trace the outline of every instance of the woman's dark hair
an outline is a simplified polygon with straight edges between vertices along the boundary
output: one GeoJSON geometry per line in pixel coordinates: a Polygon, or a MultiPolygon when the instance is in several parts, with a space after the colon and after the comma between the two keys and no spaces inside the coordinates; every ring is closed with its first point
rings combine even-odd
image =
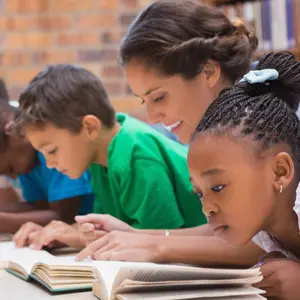
{"type": "Polygon", "coordinates": [[[226,16],[215,8],[201,5],[198,0],[182,0],[178,1],[162,0],[158,0],[151,4],[140,13],[132,24],[121,42],[120,52],[121,64],[125,65],[133,59],[141,60],[147,67],[156,68],[164,75],[171,75],[180,74],[186,79],[193,79],[201,72],[204,66],[209,59],[213,60],[219,63],[222,71],[230,80],[235,81],[240,78],[249,70],[252,53],[256,50],[258,43],[256,36],[251,32],[247,30],[244,24],[240,21],[235,24],[231,23],[226,16]]]}
{"type": "Polygon", "coordinates": [[[295,57],[290,52],[267,53],[259,62],[255,69],[276,69],[279,74],[278,79],[261,83],[252,84],[248,83],[239,83],[222,91],[219,96],[209,107],[197,128],[196,137],[198,136],[197,132],[208,132],[219,135],[229,131],[241,137],[250,136],[255,141],[261,143],[261,149],[265,149],[275,144],[282,143],[286,143],[290,147],[294,160],[299,163],[300,161],[300,124],[296,112],[299,105],[300,95],[300,62],[295,60],[295,57]]]}

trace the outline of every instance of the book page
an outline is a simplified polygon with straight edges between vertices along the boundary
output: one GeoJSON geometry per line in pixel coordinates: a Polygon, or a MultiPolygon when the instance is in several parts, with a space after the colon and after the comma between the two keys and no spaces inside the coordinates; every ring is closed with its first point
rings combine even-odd
{"type": "Polygon", "coordinates": [[[142,266],[137,264],[130,266],[122,266],[114,283],[113,289],[120,285],[125,279],[129,279],[135,281],[153,282],[174,281],[179,281],[186,280],[184,281],[199,280],[207,280],[234,279],[260,276],[260,272],[258,269],[240,270],[208,269],[204,268],[190,267],[171,265],[154,265],[142,266]]]}
{"type": "Polygon", "coordinates": [[[43,260],[47,260],[51,259],[52,255],[46,251],[42,250],[39,251],[30,249],[29,247],[20,248],[16,248],[14,242],[2,242],[0,245],[0,260],[2,267],[9,267],[9,262],[13,262],[13,265],[20,265],[23,272],[27,273],[23,275],[29,275],[34,264],[38,261],[43,260]]]}
{"type": "MultiPolygon", "coordinates": [[[[242,296],[230,296],[230,298],[226,296],[222,297],[217,297],[210,298],[212,297],[198,298],[200,297],[196,298],[193,299],[204,300],[266,300],[266,298],[265,298],[260,295],[246,295],[242,296]]],[[[167,296],[164,298],[157,298],[150,295],[140,294],[126,294],[124,295],[120,295],[115,299],[120,300],[150,300],[155,299],[166,300],[179,299],[177,298],[169,298],[171,297],[167,296]]],[[[192,299],[188,298],[188,300],[192,299]]]]}
{"type": "Polygon", "coordinates": [[[199,280],[204,279],[208,280],[231,279],[243,278],[260,276],[260,272],[259,269],[248,269],[244,270],[236,269],[213,269],[179,265],[167,265],[150,263],[128,262],[116,262],[108,261],[110,262],[95,261],[93,266],[95,277],[104,285],[106,290],[105,292],[108,297],[120,286],[125,279],[134,281],[153,282],[175,281],[180,280],[199,280]]]}
{"type": "Polygon", "coordinates": [[[229,288],[219,289],[196,290],[182,291],[173,291],[150,293],[146,293],[122,294],[118,295],[113,299],[122,300],[183,300],[185,299],[190,300],[195,299],[200,300],[218,300],[216,299],[225,300],[243,300],[248,299],[254,300],[265,299],[258,294],[263,293],[263,291],[252,287],[244,287],[236,288],[238,287],[230,289],[229,288]]]}
{"type": "Polygon", "coordinates": [[[131,263],[124,262],[102,261],[94,261],[93,264],[93,270],[94,276],[98,282],[96,286],[97,290],[97,296],[102,300],[107,300],[111,298],[113,288],[117,275],[121,269],[122,265],[131,264],[131,263]]]}
{"type": "Polygon", "coordinates": [[[46,251],[44,250],[35,250],[28,248],[30,247],[26,247],[24,248],[16,248],[12,249],[10,256],[10,261],[12,264],[9,263],[9,267],[12,265],[18,265],[22,267],[22,268],[25,272],[27,276],[32,273],[34,265],[38,262],[41,261],[51,261],[52,255],[46,251]]]}
{"type": "Polygon", "coordinates": [[[115,289],[114,294],[120,294],[129,293],[154,292],[172,290],[186,290],[212,287],[217,288],[228,286],[228,287],[245,286],[249,286],[257,283],[261,281],[263,277],[259,276],[260,277],[244,278],[237,279],[213,280],[203,280],[181,281],[173,281],[151,282],[141,282],[128,280],[124,280],[120,286],[115,289]]]}

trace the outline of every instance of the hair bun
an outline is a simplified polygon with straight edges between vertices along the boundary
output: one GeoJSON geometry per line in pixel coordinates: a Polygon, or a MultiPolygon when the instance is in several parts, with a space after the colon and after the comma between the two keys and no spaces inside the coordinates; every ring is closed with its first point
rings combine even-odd
{"type": "Polygon", "coordinates": [[[243,35],[248,35],[249,33],[246,26],[241,18],[235,18],[232,22],[232,24],[236,30],[237,33],[243,35]]]}
{"type": "Polygon", "coordinates": [[[249,30],[244,22],[241,18],[235,18],[232,22],[232,24],[235,30],[236,34],[241,35],[247,36],[248,39],[251,46],[252,51],[254,51],[257,49],[258,45],[258,40],[253,30],[249,30]]]}

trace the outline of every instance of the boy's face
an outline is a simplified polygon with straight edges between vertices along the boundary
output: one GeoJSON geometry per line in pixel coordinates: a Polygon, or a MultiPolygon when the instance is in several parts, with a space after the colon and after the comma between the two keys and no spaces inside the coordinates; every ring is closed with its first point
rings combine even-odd
{"type": "Polygon", "coordinates": [[[31,146],[29,142],[22,138],[14,136],[9,134],[7,137],[7,146],[4,150],[0,152],[0,175],[4,175],[14,179],[21,174],[25,174],[31,171],[35,166],[37,162],[36,157],[36,153],[35,149],[31,146]]]}
{"type": "Polygon", "coordinates": [[[203,205],[203,211],[208,217],[209,224],[211,224],[215,235],[221,237],[230,244],[244,244],[251,240],[253,236],[263,229],[276,204],[274,200],[274,187],[273,185],[274,175],[271,164],[272,157],[267,155],[257,158],[250,143],[246,139],[242,141],[236,141],[226,136],[212,136],[205,132],[200,134],[191,145],[188,157],[188,164],[194,191],[199,194],[203,205]]]}
{"type": "Polygon", "coordinates": [[[93,152],[92,145],[90,145],[90,140],[83,129],[79,134],[74,134],[65,129],[59,129],[52,125],[48,125],[42,129],[34,128],[30,126],[25,126],[25,132],[26,136],[33,146],[36,149],[42,153],[46,159],[48,168],[54,168],[73,179],[79,178],[88,168],[92,160],[93,152]]]}

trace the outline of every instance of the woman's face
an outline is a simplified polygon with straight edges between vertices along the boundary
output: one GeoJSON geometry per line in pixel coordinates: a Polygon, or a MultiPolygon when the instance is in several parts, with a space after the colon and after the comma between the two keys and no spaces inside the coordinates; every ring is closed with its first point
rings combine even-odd
{"type": "Polygon", "coordinates": [[[166,126],[175,134],[176,134],[183,143],[189,143],[191,137],[204,113],[212,101],[215,100],[221,89],[209,79],[204,71],[195,78],[191,80],[185,80],[181,75],[176,75],[167,77],[162,75],[155,69],[146,68],[143,63],[133,60],[125,66],[125,71],[128,83],[135,95],[141,98],[142,103],[144,103],[146,107],[148,122],[153,124],[162,122],[166,126]]]}

